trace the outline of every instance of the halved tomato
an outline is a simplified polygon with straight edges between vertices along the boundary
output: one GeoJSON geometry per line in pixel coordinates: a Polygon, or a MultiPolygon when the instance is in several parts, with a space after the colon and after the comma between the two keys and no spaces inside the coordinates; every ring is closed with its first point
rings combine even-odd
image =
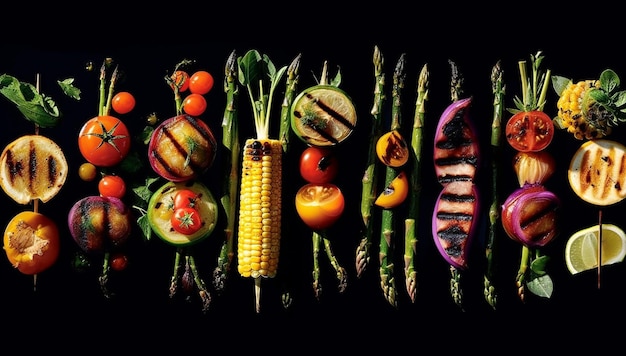
{"type": "Polygon", "coordinates": [[[400,172],[390,183],[384,190],[377,198],[374,203],[376,205],[386,209],[390,209],[398,206],[405,201],[408,195],[409,187],[408,177],[405,172],[400,172]]]}
{"type": "Polygon", "coordinates": [[[297,212],[304,223],[311,228],[315,230],[322,230],[330,227],[339,219],[344,210],[345,202],[343,193],[335,184],[329,183],[323,183],[317,184],[309,183],[300,188],[296,195],[295,202],[297,212]]]}
{"type": "Polygon", "coordinates": [[[534,152],[544,150],[551,142],[554,135],[554,125],[552,119],[544,112],[535,110],[526,112],[524,111],[514,114],[507,122],[505,130],[505,135],[508,142],[515,150],[522,152],[534,152]]]}
{"type": "Polygon", "coordinates": [[[400,167],[407,163],[409,158],[409,150],[408,145],[401,133],[397,129],[384,134],[377,140],[376,149],[377,155],[381,162],[390,167],[400,167]]]}

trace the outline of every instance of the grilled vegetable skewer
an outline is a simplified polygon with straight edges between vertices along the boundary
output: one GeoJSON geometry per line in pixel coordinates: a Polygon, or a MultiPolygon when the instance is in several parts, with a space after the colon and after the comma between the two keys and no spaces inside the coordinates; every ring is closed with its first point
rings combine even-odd
{"type": "Polygon", "coordinates": [[[423,65],[418,80],[417,95],[411,139],[412,159],[410,178],[410,188],[408,216],[405,220],[405,245],[404,260],[405,282],[407,292],[412,302],[415,302],[417,291],[417,272],[415,268],[415,260],[417,252],[417,222],[419,218],[419,212],[420,196],[422,188],[421,180],[422,162],[423,130],[425,111],[425,103],[428,99],[429,87],[429,74],[427,65],[423,65]]]}
{"type": "Polygon", "coordinates": [[[255,310],[258,314],[261,309],[261,279],[276,277],[280,248],[282,208],[282,141],[269,138],[269,126],[275,89],[286,71],[288,66],[276,68],[267,55],[263,56],[256,50],[249,50],[244,56],[238,58],[240,84],[247,89],[254,118],[256,137],[246,139],[243,148],[238,231],[238,271],[242,277],[250,277],[254,279],[255,310]]]}
{"type": "Polygon", "coordinates": [[[376,145],[377,139],[381,136],[382,126],[382,108],[386,98],[384,93],[385,75],[383,71],[384,63],[384,56],[377,46],[375,45],[373,59],[375,80],[374,97],[374,102],[371,111],[371,128],[369,149],[366,168],[362,179],[361,208],[361,215],[363,220],[362,237],[356,251],[355,263],[356,267],[357,278],[360,278],[366,270],[370,262],[370,250],[373,242],[374,234],[374,223],[371,212],[378,193],[378,177],[380,169],[378,162],[376,151],[376,145]]]}
{"type": "Polygon", "coordinates": [[[559,214],[560,200],[542,185],[554,171],[554,158],[544,149],[550,144],[554,131],[552,120],[542,111],[546,101],[547,86],[550,80],[550,69],[543,73],[540,68],[543,57],[540,51],[531,56],[532,75],[529,79],[526,68],[526,61],[518,61],[522,89],[522,98],[515,97],[516,108],[507,110],[514,115],[508,119],[506,126],[506,140],[517,152],[513,164],[520,186],[503,202],[501,219],[504,230],[509,237],[522,245],[520,264],[516,278],[519,299],[525,301],[526,289],[538,296],[549,298],[553,290],[553,283],[545,268],[550,258],[539,250],[559,234],[559,214]]]}
{"type": "Polygon", "coordinates": [[[486,267],[484,277],[484,293],[485,299],[494,310],[497,304],[497,291],[494,282],[496,266],[495,255],[497,240],[497,229],[500,217],[500,206],[497,183],[499,174],[498,167],[501,150],[500,146],[501,142],[501,124],[504,111],[504,103],[505,87],[503,83],[503,71],[499,60],[492,69],[491,75],[493,99],[493,116],[491,130],[491,144],[492,156],[491,160],[492,175],[491,188],[492,200],[489,210],[489,231],[485,249],[486,267]]]}
{"type": "Polygon", "coordinates": [[[479,159],[479,146],[474,127],[469,115],[469,111],[472,101],[471,97],[461,99],[463,79],[454,61],[449,61],[452,70],[451,83],[451,93],[452,103],[445,109],[440,118],[435,133],[433,156],[436,176],[443,189],[438,197],[433,211],[432,224],[432,235],[435,243],[441,255],[450,265],[451,278],[450,283],[450,292],[455,303],[463,309],[463,299],[460,270],[468,268],[469,248],[474,237],[478,219],[479,205],[479,195],[474,181],[479,159]]]}

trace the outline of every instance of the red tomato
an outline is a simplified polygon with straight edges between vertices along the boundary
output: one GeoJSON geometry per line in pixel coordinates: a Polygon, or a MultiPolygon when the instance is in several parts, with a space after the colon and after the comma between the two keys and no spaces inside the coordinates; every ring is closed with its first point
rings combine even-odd
{"type": "Polygon", "coordinates": [[[110,265],[113,270],[117,271],[121,271],[126,269],[128,265],[128,257],[127,255],[123,253],[118,252],[113,254],[112,254],[110,258],[110,265]]]}
{"type": "Polygon", "coordinates": [[[315,146],[310,146],[303,151],[300,158],[300,163],[299,167],[301,176],[309,183],[329,183],[336,177],[339,169],[339,161],[330,148],[315,146]]]}
{"type": "Polygon", "coordinates": [[[199,116],[204,113],[207,107],[207,102],[205,98],[200,94],[191,93],[185,98],[183,102],[183,109],[188,115],[195,116],[199,116]]]}
{"type": "Polygon", "coordinates": [[[545,113],[541,111],[532,111],[526,112],[522,111],[515,114],[508,120],[505,130],[505,135],[508,142],[515,150],[522,152],[535,152],[540,151],[547,147],[552,141],[554,134],[554,125],[552,119],[545,113]]]}
{"type": "Polygon", "coordinates": [[[317,184],[309,183],[300,188],[296,194],[295,203],[298,214],[304,223],[311,228],[315,230],[322,230],[330,227],[339,219],[344,210],[345,202],[343,193],[337,186],[331,183],[325,183],[317,184]]]}
{"type": "Polygon", "coordinates": [[[212,88],[214,84],[214,78],[209,72],[205,71],[197,71],[190,77],[189,82],[189,88],[190,92],[202,95],[207,94],[212,88]]]}
{"type": "Polygon", "coordinates": [[[170,77],[171,81],[170,86],[173,90],[176,86],[177,87],[179,92],[184,92],[188,90],[189,86],[189,75],[186,71],[180,70],[176,70],[170,77]]]}
{"type": "Polygon", "coordinates": [[[79,149],[84,158],[89,162],[99,167],[108,167],[113,166],[121,162],[129,152],[131,143],[131,137],[126,126],[122,121],[115,117],[107,115],[97,116],[89,120],[84,124],[79,133],[78,142],[79,149]]]}
{"type": "Polygon", "coordinates": [[[198,231],[202,227],[202,223],[199,212],[196,209],[188,207],[184,207],[175,209],[174,213],[171,218],[172,228],[178,232],[186,235],[190,235],[198,231]]]}
{"type": "Polygon", "coordinates": [[[124,114],[128,113],[134,109],[136,102],[135,97],[131,93],[123,91],[125,92],[118,92],[113,98],[111,104],[113,109],[119,114],[124,114]]]}
{"type": "Polygon", "coordinates": [[[126,187],[125,182],[120,176],[114,175],[104,175],[100,180],[98,185],[98,189],[101,196],[106,197],[112,197],[121,198],[125,195],[126,191],[126,187]]]}
{"type": "Polygon", "coordinates": [[[188,189],[182,189],[177,192],[174,198],[174,209],[180,208],[187,207],[195,208],[197,200],[200,199],[199,195],[193,191],[188,189]]]}

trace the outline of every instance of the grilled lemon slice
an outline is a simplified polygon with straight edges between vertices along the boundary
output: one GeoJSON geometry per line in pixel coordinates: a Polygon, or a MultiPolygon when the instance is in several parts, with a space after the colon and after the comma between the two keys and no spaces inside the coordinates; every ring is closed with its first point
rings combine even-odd
{"type": "Polygon", "coordinates": [[[291,126],[294,133],[305,143],[315,146],[333,146],[348,138],[355,128],[357,121],[356,109],[350,97],[342,90],[335,86],[329,85],[316,85],[301,92],[294,100],[291,110],[291,126]]]}
{"type": "Polygon", "coordinates": [[[25,135],[15,140],[7,145],[0,156],[0,185],[7,195],[20,204],[26,204],[35,199],[39,199],[43,202],[47,202],[57,194],[66,181],[68,170],[68,165],[62,149],[52,140],[42,135],[25,135]]]}

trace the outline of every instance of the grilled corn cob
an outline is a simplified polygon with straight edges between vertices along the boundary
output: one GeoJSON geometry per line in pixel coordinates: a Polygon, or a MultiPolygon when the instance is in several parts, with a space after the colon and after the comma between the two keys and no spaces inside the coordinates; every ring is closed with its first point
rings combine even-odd
{"type": "Polygon", "coordinates": [[[280,245],[281,227],[281,218],[282,144],[280,140],[270,139],[247,139],[243,151],[238,236],[238,270],[241,276],[254,278],[263,277],[274,277],[277,271],[280,245]]]}
{"type": "Polygon", "coordinates": [[[620,79],[613,70],[607,69],[602,72],[598,80],[583,80],[575,83],[568,79],[556,76],[553,78],[555,91],[560,95],[557,104],[558,114],[554,121],[557,127],[564,129],[573,134],[576,139],[596,139],[604,137],[610,134],[613,128],[626,121],[626,91],[619,91],[620,79]]]}

